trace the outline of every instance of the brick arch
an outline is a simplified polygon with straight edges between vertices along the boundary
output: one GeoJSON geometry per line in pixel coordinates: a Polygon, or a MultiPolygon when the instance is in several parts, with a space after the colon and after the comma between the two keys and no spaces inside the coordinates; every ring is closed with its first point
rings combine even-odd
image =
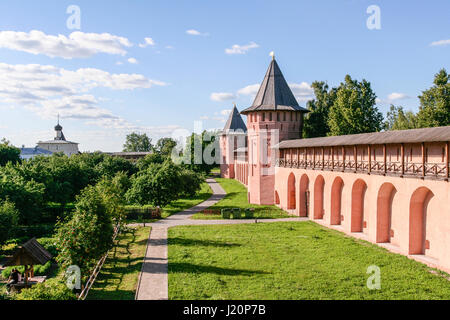
{"type": "Polygon", "coordinates": [[[279,195],[277,191],[275,191],[275,202],[276,204],[280,204],[280,200],[279,195]]]}
{"type": "Polygon", "coordinates": [[[292,173],[291,172],[288,178],[288,182],[287,191],[288,189],[287,196],[287,209],[291,210],[296,209],[296,198],[295,179],[295,175],[292,173]]]}
{"type": "Polygon", "coordinates": [[[309,215],[309,179],[307,175],[303,174],[300,179],[299,186],[299,216],[302,217],[308,217],[309,215]]]}
{"type": "Polygon", "coordinates": [[[377,218],[376,241],[378,243],[385,243],[390,242],[391,236],[392,205],[395,195],[397,191],[393,184],[389,183],[384,183],[380,188],[378,192],[377,199],[377,218]]]}
{"type": "Polygon", "coordinates": [[[427,211],[428,204],[431,199],[434,195],[431,190],[425,187],[420,187],[414,191],[411,197],[410,204],[409,232],[409,254],[425,254],[426,231],[427,211]]]}
{"type": "Polygon", "coordinates": [[[322,175],[318,175],[315,180],[314,187],[314,219],[323,219],[324,209],[324,189],[325,181],[322,175]]]}
{"type": "Polygon", "coordinates": [[[364,180],[359,179],[354,182],[352,189],[351,218],[351,232],[363,232],[364,224],[364,199],[367,188],[367,185],[364,180]]]}
{"type": "Polygon", "coordinates": [[[334,181],[333,182],[331,192],[331,207],[330,224],[333,225],[340,225],[341,223],[341,210],[342,204],[341,206],[342,198],[342,191],[344,183],[341,177],[336,177],[334,181]]]}

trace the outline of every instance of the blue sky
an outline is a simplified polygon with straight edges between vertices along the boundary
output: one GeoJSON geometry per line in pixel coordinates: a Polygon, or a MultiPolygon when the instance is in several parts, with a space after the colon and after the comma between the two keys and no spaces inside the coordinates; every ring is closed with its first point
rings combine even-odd
{"type": "Polygon", "coordinates": [[[315,80],[327,81],[330,86],[337,86],[347,74],[359,80],[364,78],[370,82],[379,99],[378,108],[385,114],[391,102],[416,112],[419,104],[417,96],[432,85],[433,76],[442,68],[450,69],[450,2],[446,0],[428,2],[422,1],[343,0],[311,1],[85,1],[19,1],[0,2],[0,138],[5,137],[16,145],[34,146],[38,140],[48,140],[54,136],[53,127],[59,112],[67,139],[79,142],[81,150],[120,151],[127,133],[134,131],[145,132],[154,138],[169,136],[177,129],[193,130],[194,121],[202,121],[204,128],[221,128],[234,101],[240,110],[250,105],[270,61],[269,53],[273,50],[285,77],[303,107],[312,96],[309,86],[315,80]],[[371,4],[380,7],[381,29],[369,30],[365,24],[370,15],[366,11],[371,4]],[[65,12],[70,5],[77,5],[81,10],[80,30],[68,29],[66,21],[72,15],[65,12]]]}

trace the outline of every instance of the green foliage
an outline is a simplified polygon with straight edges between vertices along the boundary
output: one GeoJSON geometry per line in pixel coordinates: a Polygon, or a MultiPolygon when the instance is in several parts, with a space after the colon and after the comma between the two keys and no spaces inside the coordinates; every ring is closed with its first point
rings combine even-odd
{"type": "Polygon", "coordinates": [[[83,190],[81,194],[77,197],[74,214],[70,220],[66,222],[58,222],[56,235],[59,254],[57,260],[61,266],[66,267],[72,265],[78,265],[84,274],[88,272],[95,262],[112,247],[112,238],[114,230],[112,222],[112,210],[118,205],[114,203],[114,198],[109,195],[103,195],[101,188],[90,186],[83,190]]]}
{"type": "Polygon", "coordinates": [[[33,180],[28,181],[22,176],[20,174],[10,162],[4,167],[0,167],[0,200],[8,200],[14,203],[20,214],[19,219],[19,224],[32,224],[39,221],[44,200],[44,192],[45,188],[44,185],[33,180]]]}
{"type": "Polygon", "coordinates": [[[419,95],[420,103],[419,111],[417,114],[418,127],[427,127],[446,126],[450,125],[450,77],[445,69],[441,69],[435,76],[434,82],[434,86],[424,91],[420,97],[419,95]]]}
{"type": "Polygon", "coordinates": [[[150,204],[156,206],[165,206],[182,195],[194,195],[200,188],[202,180],[197,173],[176,165],[168,158],[163,164],[155,163],[151,163],[145,170],[140,172],[132,178],[132,185],[125,196],[129,204],[147,205],[150,204]]]}
{"type": "Polygon", "coordinates": [[[363,79],[361,83],[347,75],[344,82],[337,89],[336,94],[336,98],[329,112],[328,124],[330,129],[328,135],[332,136],[352,134],[372,132],[379,132],[383,127],[383,117],[376,107],[376,94],[372,91],[370,83],[363,79]]]}
{"type": "Polygon", "coordinates": [[[158,140],[154,150],[160,154],[164,157],[168,157],[171,156],[173,148],[176,146],[176,141],[171,138],[162,138],[158,140]]]}
{"type": "Polygon", "coordinates": [[[330,130],[328,124],[328,118],[329,112],[336,98],[336,88],[329,89],[328,85],[324,82],[314,81],[311,86],[314,89],[315,99],[308,101],[307,108],[310,112],[305,115],[303,131],[303,135],[305,138],[322,137],[326,136],[330,130]]]}
{"type": "Polygon", "coordinates": [[[17,148],[11,145],[10,145],[9,141],[7,141],[4,139],[2,139],[0,145],[0,166],[2,166],[6,165],[6,163],[10,162],[14,164],[20,162],[20,149],[17,148]]]}
{"type": "Polygon", "coordinates": [[[155,152],[155,153],[150,154],[142,158],[137,161],[136,165],[139,171],[144,171],[152,164],[163,164],[166,159],[159,152],[155,152]]]}
{"type": "Polygon", "coordinates": [[[152,141],[145,133],[141,134],[133,132],[133,133],[127,135],[125,145],[124,143],[123,150],[125,152],[148,152],[152,151],[153,147],[153,146],[151,142],[152,141]]]}
{"type": "Polygon", "coordinates": [[[19,213],[12,202],[8,201],[3,201],[5,202],[0,201],[0,246],[4,244],[8,239],[12,238],[15,234],[18,226],[19,218],[19,213]]]}
{"type": "Polygon", "coordinates": [[[17,300],[76,300],[76,296],[67,286],[61,279],[51,279],[43,283],[38,284],[29,289],[24,289],[18,294],[13,297],[17,300]]]}
{"type": "MultiPolygon", "coordinates": [[[[44,265],[34,265],[34,274],[37,276],[43,276],[48,275],[48,273],[52,265],[50,260],[44,265]]],[[[13,269],[17,269],[21,274],[24,273],[25,267],[23,266],[16,266],[12,267],[8,267],[3,270],[1,275],[4,279],[8,279],[13,269]]]]}
{"type": "Polygon", "coordinates": [[[390,106],[390,112],[388,110],[385,125],[385,130],[400,130],[413,129],[418,127],[416,115],[410,111],[405,112],[401,106],[397,107],[393,105],[390,106]]]}
{"type": "Polygon", "coordinates": [[[185,167],[193,171],[205,174],[206,176],[219,162],[220,153],[219,150],[219,140],[216,132],[211,132],[205,131],[201,134],[196,134],[194,133],[188,138],[182,158],[182,162],[185,167]]]}
{"type": "Polygon", "coordinates": [[[194,196],[200,188],[202,183],[205,179],[203,175],[194,171],[184,168],[179,171],[179,180],[180,188],[179,197],[185,197],[189,198],[194,196]]]}

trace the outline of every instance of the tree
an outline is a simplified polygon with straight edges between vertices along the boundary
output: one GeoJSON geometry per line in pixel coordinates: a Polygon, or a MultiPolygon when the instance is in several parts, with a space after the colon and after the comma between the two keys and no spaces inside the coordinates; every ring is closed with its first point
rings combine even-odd
{"type": "Polygon", "coordinates": [[[218,136],[216,132],[211,132],[205,131],[201,134],[192,133],[192,135],[187,138],[187,142],[183,154],[183,163],[185,167],[198,173],[209,174],[212,169],[219,163],[219,151],[219,141],[218,136]]]}
{"type": "Polygon", "coordinates": [[[329,116],[328,123],[330,130],[328,135],[333,136],[372,132],[380,131],[383,127],[383,117],[376,107],[376,94],[372,91],[370,83],[363,79],[361,83],[347,75],[344,83],[341,83],[336,92],[336,98],[329,112],[329,116]]]}
{"type": "Polygon", "coordinates": [[[165,206],[174,200],[178,198],[180,191],[179,172],[180,168],[167,159],[163,164],[159,164],[153,163],[145,170],[132,179],[132,187],[127,191],[126,197],[129,203],[143,205],[165,206]]]}
{"type": "Polygon", "coordinates": [[[170,157],[173,149],[176,145],[176,141],[171,138],[162,138],[158,140],[156,145],[155,147],[156,151],[160,153],[163,157],[170,157]]]}
{"type": "Polygon", "coordinates": [[[3,201],[5,202],[0,201],[0,246],[13,237],[14,237],[18,225],[19,219],[19,213],[12,202],[8,201],[3,201]]]}
{"type": "Polygon", "coordinates": [[[154,152],[156,153],[149,154],[142,158],[137,161],[136,165],[139,171],[143,171],[147,169],[152,163],[157,164],[163,164],[166,159],[158,152],[154,152]]]}
{"type": "Polygon", "coordinates": [[[58,222],[56,226],[56,232],[58,251],[59,253],[57,259],[61,266],[66,267],[73,265],[78,265],[82,271],[82,274],[86,275],[100,257],[104,255],[113,245],[113,227],[111,213],[115,206],[110,203],[114,198],[105,196],[102,189],[95,186],[89,186],[77,197],[77,201],[75,205],[75,210],[70,220],[63,222],[58,222]]]}
{"type": "Polygon", "coordinates": [[[435,76],[434,82],[434,86],[433,86],[427,90],[423,91],[421,96],[419,96],[420,104],[419,111],[417,114],[417,119],[418,127],[422,128],[427,127],[446,126],[450,125],[450,77],[445,69],[441,69],[435,76]]]}
{"type": "Polygon", "coordinates": [[[45,187],[44,185],[33,180],[27,181],[11,163],[9,163],[4,167],[0,167],[0,200],[8,200],[14,203],[20,214],[19,219],[20,224],[30,225],[39,221],[42,215],[42,211],[44,202],[44,193],[45,187]]]}
{"type": "Polygon", "coordinates": [[[6,139],[2,139],[0,145],[0,166],[3,166],[7,164],[5,163],[11,162],[14,164],[19,162],[20,160],[20,156],[21,150],[11,145],[10,144],[6,139]]]}
{"type": "Polygon", "coordinates": [[[303,130],[303,135],[305,138],[320,137],[326,136],[330,130],[328,124],[328,119],[329,111],[333,105],[336,98],[336,88],[329,89],[328,85],[322,81],[316,81],[311,84],[316,98],[307,102],[307,107],[310,112],[306,115],[303,130]]]}
{"type": "Polygon", "coordinates": [[[141,134],[133,132],[133,133],[127,135],[125,145],[124,143],[123,150],[125,152],[149,152],[153,150],[153,146],[151,142],[152,141],[145,133],[141,134]]]}
{"type": "Polygon", "coordinates": [[[409,111],[405,112],[401,106],[397,107],[393,105],[390,106],[390,112],[388,110],[385,125],[385,130],[401,130],[412,129],[417,128],[417,117],[413,112],[409,111]]]}

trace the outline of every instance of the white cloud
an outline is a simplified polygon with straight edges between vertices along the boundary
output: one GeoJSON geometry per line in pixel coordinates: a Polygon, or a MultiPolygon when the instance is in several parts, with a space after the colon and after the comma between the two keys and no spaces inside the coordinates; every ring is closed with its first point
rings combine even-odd
{"type": "Polygon", "coordinates": [[[229,109],[225,109],[220,111],[221,115],[228,116],[231,112],[233,110],[229,109]]]}
{"type": "Polygon", "coordinates": [[[386,99],[384,99],[376,98],[376,104],[389,104],[394,103],[394,102],[399,100],[410,99],[411,97],[404,93],[393,92],[388,95],[386,99]]]}
{"type": "Polygon", "coordinates": [[[128,52],[124,49],[133,45],[127,38],[117,36],[106,33],[99,34],[97,33],[86,33],[78,31],[72,33],[67,37],[61,34],[57,36],[52,35],[48,35],[41,31],[33,30],[29,32],[3,31],[0,32],[0,48],[6,48],[14,50],[21,51],[37,55],[42,54],[52,57],[60,57],[65,59],[80,58],[87,58],[99,53],[103,53],[119,55],[124,55],[128,52]]]}
{"type": "Polygon", "coordinates": [[[152,38],[148,37],[146,37],[143,44],[139,44],[139,47],[144,48],[150,45],[150,46],[154,46],[155,44],[154,40],[152,38]]]}
{"type": "Polygon", "coordinates": [[[133,58],[129,58],[127,61],[131,64],[138,64],[138,63],[137,59],[133,58]]]}
{"type": "Polygon", "coordinates": [[[225,49],[226,54],[245,54],[251,49],[257,48],[260,46],[254,42],[250,42],[249,44],[245,45],[234,45],[230,48],[225,49]]]}
{"type": "Polygon", "coordinates": [[[206,33],[203,33],[197,30],[193,29],[188,29],[190,30],[186,30],[186,34],[196,36],[207,36],[210,34],[206,33]]]}
{"type": "Polygon", "coordinates": [[[398,93],[394,92],[388,95],[388,101],[392,101],[406,99],[411,98],[406,94],[402,93],[398,93]]]}
{"type": "Polygon", "coordinates": [[[296,83],[290,83],[289,86],[298,102],[303,102],[308,101],[314,98],[314,91],[310,85],[306,82],[302,82],[298,84],[296,83]]]}
{"type": "Polygon", "coordinates": [[[99,69],[89,68],[84,68],[73,71],[53,66],[33,64],[27,65],[11,65],[0,62],[0,103],[23,106],[45,119],[53,118],[58,113],[67,118],[88,120],[92,124],[97,124],[105,127],[128,128],[133,126],[120,117],[113,114],[108,110],[98,106],[99,101],[104,103],[104,99],[98,99],[88,92],[93,89],[101,87],[116,90],[131,90],[141,88],[149,88],[155,85],[162,86],[167,84],[163,82],[149,79],[142,75],[136,74],[113,74],[99,69]]]}
{"type": "Polygon", "coordinates": [[[450,39],[446,39],[448,40],[443,40],[435,41],[430,44],[430,46],[439,46],[450,45],[450,39]]]}
{"type": "Polygon", "coordinates": [[[214,101],[223,101],[230,100],[235,98],[235,95],[232,93],[213,93],[210,95],[210,99],[214,101]]]}
{"type": "Polygon", "coordinates": [[[123,65],[123,62],[119,61],[118,62],[117,60],[116,65],[123,65]]]}
{"type": "Polygon", "coordinates": [[[252,84],[254,85],[249,85],[243,88],[238,90],[237,93],[239,95],[243,95],[256,96],[257,93],[259,89],[260,85],[261,84],[252,84]]]}

